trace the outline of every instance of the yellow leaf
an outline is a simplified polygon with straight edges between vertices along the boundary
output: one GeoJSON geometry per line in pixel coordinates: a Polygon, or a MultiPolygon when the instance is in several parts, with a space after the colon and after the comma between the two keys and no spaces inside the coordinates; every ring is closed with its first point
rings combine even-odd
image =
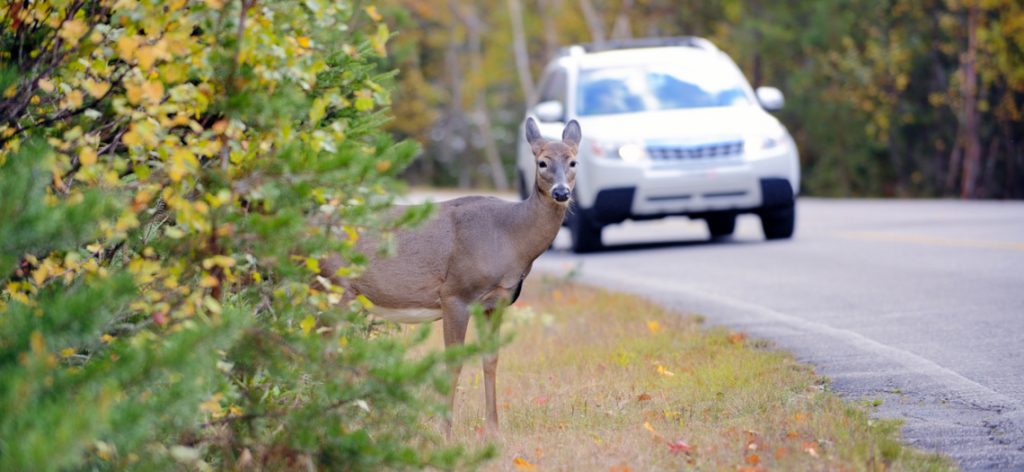
{"type": "Polygon", "coordinates": [[[55,88],[53,82],[48,79],[44,78],[39,80],[38,80],[37,84],[42,90],[48,93],[52,92],[55,88]]]}
{"type": "Polygon", "coordinates": [[[525,459],[521,457],[517,457],[513,459],[513,463],[514,467],[518,470],[536,470],[536,466],[525,459]]]}
{"type": "Polygon", "coordinates": [[[201,279],[199,284],[201,288],[210,288],[215,287],[219,285],[219,280],[215,277],[209,274],[205,274],[201,279]]]}
{"type": "Polygon", "coordinates": [[[658,364],[656,369],[659,374],[668,377],[676,375],[670,371],[667,370],[663,365],[659,364],[658,364]]]}
{"type": "Polygon", "coordinates": [[[656,333],[660,331],[661,330],[661,326],[659,322],[657,321],[651,320],[653,321],[646,321],[647,327],[651,333],[656,333]]]}
{"type": "Polygon", "coordinates": [[[217,392],[205,401],[200,404],[200,411],[207,412],[216,417],[223,415],[222,409],[220,403],[223,394],[217,392]]]}
{"type": "Polygon", "coordinates": [[[97,153],[91,148],[87,147],[83,147],[80,152],[79,157],[79,161],[82,166],[89,166],[95,164],[97,160],[97,153]]]}
{"type": "Polygon", "coordinates": [[[63,358],[67,358],[73,356],[76,352],[77,351],[73,348],[68,348],[61,350],[61,357],[63,358]]]}
{"type": "Polygon", "coordinates": [[[386,23],[379,23],[376,34],[371,39],[371,43],[375,50],[381,57],[387,57],[386,44],[390,36],[390,32],[386,23]]]}
{"type": "Polygon", "coordinates": [[[164,87],[162,82],[158,81],[148,81],[141,86],[143,95],[152,103],[156,104],[160,102],[164,93],[164,87]]]}
{"type": "Polygon", "coordinates": [[[222,311],[222,306],[217,300],[210,296],[206,296],[203,300],[203,303],[207,310],[214,314],[220,314],[222,311]]]}
{"type": "Polygon", "coordinates": [[[83,102],[84,96],[81,91],[77,90],[73,90],[65,96],[65,106],[69,108],[80,108],[83,102]]]}
{"type": "Polygon", "coordinates": [[[224,5],[224,1],[222,0],[205,0],[206,5],[213,9],[220,10],[224,5]]]}
{"type": "Polygon", "coordinates": [[[33,331],[30,336],[30,342],[31,350],[35,353],[42,353],[45,349],[45,342],[42,334],[38,331],[33,331]]]}
{"type": "Polygon", "coordinates": [[[103,81],[95,81],[91,79],[87,79],[84,83],[84,86],[87,92],[94,97],[97,98],[103,97],[111,88],[111,84],[107,82],[103,81]]]}
{"type": "Polygon", "coordinates": [[[308,335],[312,329],[315,325],[315,320],[312,315],[308,315],[300,322],[300,326],[302,330],[304,335],[308,335]]]}
{"type": "Polygon", "coordinates": [[[382,17],[375,5],[371,5],[364,8],[365,12],[376,22],[382,21],[382,17]]]}
{"type": "Polygon", "coordinates": [[[355,228],[350,226],[344,226],[343,229],[347,236],[349,241],[353,242],[357,242],[359,239],[359,234],[355,228]]]}
{"type": "Polygon", "coordinates": [[[133,60],[138,46],[140,42],[141,38],[137,36],[123,36],[116,41],[116,46],[120,57],[124,60],[128,62],[133,60]]]}
{"type": "Polygon", "coordinates": [[[130,82],[126,81],[124,85],[126,90],[126,96],[131,104],[136,105],[142,101],[143,95],[142,87],[134,82],[130,82]]]}
{"type": "Polygon", "coordinates": [[[44,264],[32,273],[32,277],[37,286],[43,284],[49,274],[50,266],[45,264],[44,264]]]}
{"type": "Polygon", "coordinates": [[[368,298],[361,294],[356,296],[357,299],[362,305],[368,309],[373,309],[374,305],[368,298]]]}
{"type": "Polygon", "coordinates": [[[137,49],[135,54],[137,58],[139,67],[144,71],[149,71],[157,60],[161,58],[165,55],[165,51],[163,50],[162,43],[158,43],[153,45],[142,46],[137,49]]]}
{"type": "Polygon", "coordinates": [[[194,154],[186,149],[178,148],[173,153],[171,157],[171,162],[168,171],[168,173],[172,181],[177,182],[181,180],[184,176],[199,167],[199,163],[194,154]]]}
{"type": "Polygon", "coordinates": [[[305,265],[307,269],[314,273],[320,273],[319,261],[315,258],[305,258],[305,265]]]}
{"type": "Polygon", "coordinates": [[[101,337],[101,341],[104,343],[109,344],[116,339],[115,337],[108,334],[103,334],[101,337]]]}
{"type": "Polygon", "coordinates": [[[79,40],[88,31],[88,27],[84,21],[77,19],[70,19],[72,20],[65,21],[58,35],[72,45],[76,45],[79,40]]]}

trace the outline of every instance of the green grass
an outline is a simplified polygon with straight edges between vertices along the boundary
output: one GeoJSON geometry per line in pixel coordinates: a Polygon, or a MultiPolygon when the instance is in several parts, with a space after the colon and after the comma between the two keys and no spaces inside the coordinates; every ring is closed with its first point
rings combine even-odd
{"type": "MultiPolygon", "coordinates": [[[[524,296],[506,315],[503,330],[514,332],[514,340],[501,350],[497,381],[501,433],[496,439],[502,454],[488,466],[494,470],[677,470],[956,470],[950,459],[902,446],[897,421],[871,419],[871,403],[844,401],[828,391],[827,381],[783,351],[770,350],[766,342],[747,339],[743,334],[701,327],[700,318],[672,313],[636,297],[534,276],[524,291],[524,296]],[[690,451],[672,451],[669,442],[684,441],[690,451]]],[[[455,439],[469,444],[482,441],[483,389],[479,364],[464,368],[456,400],[455,439]]],[[[432,343],[441,345],[438,323],[432,343]]]]}

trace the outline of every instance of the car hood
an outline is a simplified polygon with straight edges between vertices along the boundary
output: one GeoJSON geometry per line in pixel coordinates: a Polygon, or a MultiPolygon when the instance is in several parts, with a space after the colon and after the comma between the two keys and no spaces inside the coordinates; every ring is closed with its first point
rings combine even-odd
{"type": "Polygon", "coordinates": [[[778,134],[783,127],[776,119],[758,106],[669,110],[665,111],[578,117],[585,140],[620,143],[691,143],[729,141],[770,134],[778,134]]]}

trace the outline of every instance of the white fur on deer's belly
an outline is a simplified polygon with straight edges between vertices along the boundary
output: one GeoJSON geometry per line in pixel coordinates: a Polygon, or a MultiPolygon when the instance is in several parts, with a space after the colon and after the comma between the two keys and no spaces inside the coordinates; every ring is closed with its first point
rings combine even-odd
{"type": "Polygon", "coordinates": [[[442,313],[441,309],[433,308],[390,308],[378,306],[374,306],[370,311],[375,316],[391,321],[401,323],[420,323],[436,321],[442,317],[442,313]]]}

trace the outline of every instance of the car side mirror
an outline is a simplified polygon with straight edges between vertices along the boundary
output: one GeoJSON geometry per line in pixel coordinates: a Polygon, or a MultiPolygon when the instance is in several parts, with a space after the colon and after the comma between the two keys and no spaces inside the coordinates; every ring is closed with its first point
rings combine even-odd
{"type": "Polygon", "coordinates": [[[758,87],[756,93],[758,100],[763,108],[768,111],[772,112],[781,110],[784,106],[785,100],[782,92],[778,89],[774,87],[758,87]]]}
{"type": "Polygon", "coordinates": [[[564,121],[564,107],[561,102],[553,100],[539,103],[533,107],[533,112],[541,122],[557,122],[564,121]]]}

